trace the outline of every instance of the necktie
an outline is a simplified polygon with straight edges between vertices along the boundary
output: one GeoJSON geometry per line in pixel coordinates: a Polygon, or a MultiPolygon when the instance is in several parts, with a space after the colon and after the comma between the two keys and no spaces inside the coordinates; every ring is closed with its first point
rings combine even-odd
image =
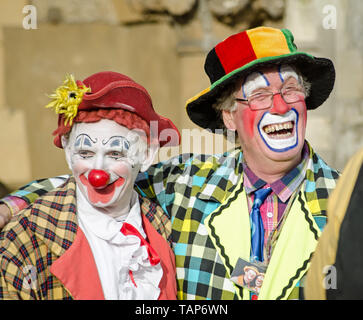
{"type": "Polygon", "coordinates": [[[264,240],[264,230],[262,218],[260,212],[260,206],[265,200],[268,195],[271,191],[271,188],[267,188],[265,189],[260,189],[255,192],[255,198],[253,203],[252,210],[250,215],[251,229],[251,260],[254,261],[258,260],[262,262],[264,258],[263,256],[264,240]]]}

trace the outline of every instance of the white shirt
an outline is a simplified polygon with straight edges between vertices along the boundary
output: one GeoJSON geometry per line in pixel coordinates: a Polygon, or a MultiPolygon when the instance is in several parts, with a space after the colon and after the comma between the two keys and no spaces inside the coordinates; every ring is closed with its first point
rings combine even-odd
{"type": "Polygon", "coordinates": [[[162,277],[163,273],[160,263],[154,266],[150,264],[147,251],[145,246],[140,246],[141,242],[139,238],[133,235],[125,236],[120,231],[124,221],[135,227],[145,239],[146,236],[142,226],[142,220],[140,206],[137,193],[133,193],[130,206],[130,211],[127,215],[116,218],[111,217],[99,211],[88,202],[77,187],[77,214],[79,226],[85,235],[91,248],[95,261],[103,290],[104,296],[106,300],[157,300],[160,294],[159,284],[162,277]],[[137,288],[132,281],[129,272],[131,269],[137,288]]]}

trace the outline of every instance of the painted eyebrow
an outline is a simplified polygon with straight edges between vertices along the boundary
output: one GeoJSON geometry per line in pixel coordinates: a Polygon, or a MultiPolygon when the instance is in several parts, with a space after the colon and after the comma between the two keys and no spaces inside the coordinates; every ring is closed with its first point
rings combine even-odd
{"type": "MultiPolygon", "coordinates": [[[[264,74],[260,71],[257,71],[259,70],[253,72],[260,74],[260,76],[262,76],[265,81],[267,86],[271,85],[270,84],[268,80],[264,74]]],[[[243,98],[245,99],[247,98],[245,93],[244,86],[246,82],[247,78],[247,76],[244,80],[244,81],[242,85],[242,90],[243,98]]]]}
{"type": "Polygon", "coordinates": [[[301,78],[293,68],[289,68],[296,73],[297,77],[297,79],[293,76],[295,75],[291,75],[286,79],[284,79],[281,72],[281,69],[283,65],[281,63],[278,68],[278,72],[281,82],[284,83],[284,82],[289,80],[289,79],[293,78],[297,80],[300,85],[301,83],[301,78]]]}
{"type": "Polygon", "coordinates": [[[285,81],[282,76],[281,71],[281,69],[282,65],[279,65],[278,69],[278,73],[281,81],[283,84],[285,81]]]}
{"type": "Polygon", "coordinates": [[[93,144],[97,143],[98,138],[93,139],[87,134],[81,134],[76,137],[75,147],[79,147],[81,144],[82,143],[87,146],[92,146],[90,142],[90,140],[93,144]]]}
{"type": "Polygon", "coordinates": [[[105,140],[102,141],[103,146],[104,145],[108,144],[111,140],[113,140],[110,146],[113,147],[121,147],[127,149],[129,148],[130,144],[130,142],[123,136],[111,136],[107,141],[105,140]]]}

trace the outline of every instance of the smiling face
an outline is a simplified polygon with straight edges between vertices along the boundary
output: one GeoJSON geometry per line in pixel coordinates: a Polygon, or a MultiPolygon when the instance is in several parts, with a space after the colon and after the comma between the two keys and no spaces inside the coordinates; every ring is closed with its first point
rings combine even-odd
{"type": "Polygon", "coordinates": [[[258,275],[255,280],[255,284],[257,287],[261,287],[264,279],[264,276],[262,275],[258,275]]]}
{"type": "Polygon", "coordinates": [[[257,274],[254,270],[250,269],[246,270],[245,274],[244,279],[246,283],[250,283],[256,276],[257,274]]]}
{"type": "Polygon", "coordinates": [[[244,155],[247,163],[253,167],[255,165],[264,166],[271,165],[271,162],[280,162],[285,161],[297,164],[301,158],[301,153],[304,143],[307,116],[304,92],[303,91],[296,95],[293,103],[286,103],[279,92],[289,92],[290,88],[302,87],[301,81],[294,70],[286,65],[281,68],[277,67],[261,69],[259,72],[255,72],[248,76],[243,83],[241,82],[240,89],[236,92],[235,97],[241,99],[249,98],[250,104],[258,110],[252,110],[247,102],[237,102],[237,108],[233,112],[227,111],[223,111],[223,117],[225,124],[229,129],[237,131],[244,155]],[[258,109],[261,102],[271,92],[274,94],[270,101],[272,103],[265,109],[258,109]],[[253,105],[251,102],[251,97],[253,97],[253,105]]]}
{"type": "Polygon", "coordinates": [[[94,123],[78,123],[74,124],[68,140],[63,139],[63,144],[66,154],[67,162],[75,177],[77,185],[82,193],[91,205],[95,207],[121,210],[128,207],[130,201],[134,183],[137,175],[141,169],[148,167],[150,160],[147,154],[147,144],[138,133],[118,124],[113,121],[104,119],[94,123]]]}

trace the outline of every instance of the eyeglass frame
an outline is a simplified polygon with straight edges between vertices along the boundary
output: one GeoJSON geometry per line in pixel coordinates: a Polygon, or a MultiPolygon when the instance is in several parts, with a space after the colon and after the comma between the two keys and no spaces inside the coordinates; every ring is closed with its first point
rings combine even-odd
{"type": "MultiPolygon", "coordinates": [[[[268,107],[262,108],[253,108],[251,107],[249,99],[252,95],[251,96],[246,98],[247,99],[239,98],[235,98],[235,101],[240,102],[247,102],[248,105],[251,110],[255,111],[262,110],[270,109],[273,103],[273,99],[275,95],[280,94],[285,103],[289,104],[297,102],[298,100],[290,102],[287,102],[285,99],[283,93],[282,95],[283,86],[278,92],[274,93],[268,90],[266,90],[266,94],[269,93],[270,93],[271,101],[270,105],[268,107]]],[[[305,99],[306,97],[306,93],[304,87],[300,86],[301,87],[297,88],[302,90],[295,90],[293,91],[301,92],[304,96],[305,99]]]]}

